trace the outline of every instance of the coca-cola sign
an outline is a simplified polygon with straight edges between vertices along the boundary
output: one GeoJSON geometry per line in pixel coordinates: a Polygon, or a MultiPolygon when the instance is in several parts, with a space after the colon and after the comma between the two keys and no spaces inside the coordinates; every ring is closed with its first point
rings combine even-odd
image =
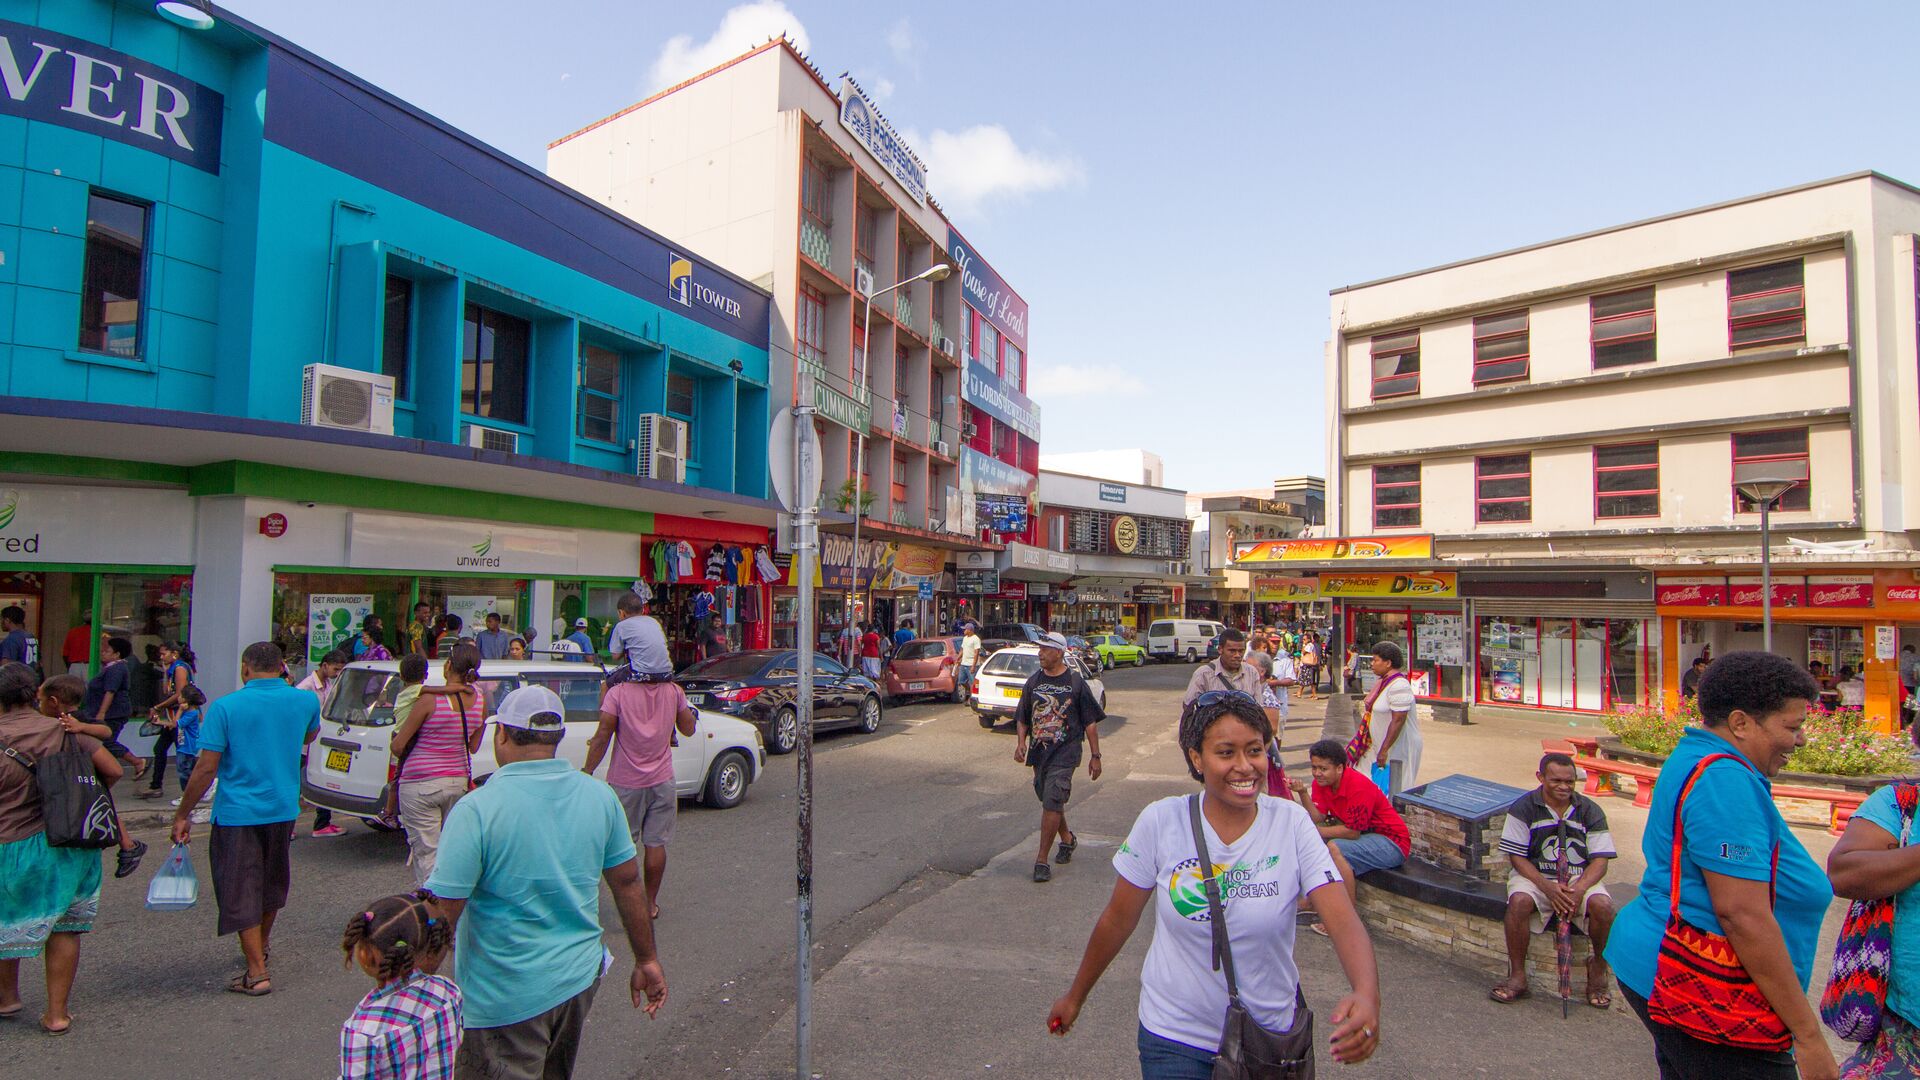
{"type": "Polygon", "coordinates": [[[1920,585],[1903,585],[1901,586],[1888,586],[1885,591],[1885,599],[1891,603],[1920,603],[1920,585]]]}
{"type": "MultiPolygon", "coordinates": [[[[1801,607],[1807,604],[1805,579],[1796,577],[1786,578],[1775,578],[1772,582],[1772,607],[1801,607]]],[[[1760,578],[1733,578],[1728,581],[1728,606],[1762,607],[1763,584],[1760,578]]]]}
{"type": "Polygon", "coordinates": [[[1655,591],[1655,603],[1660,606],[1683,607],[1717,607],[1727,605],[1727,587],[1725,578],[1668,578],[1658,581],[1655,591]]]}
{"type": "Polygon", "coordinates": [[[1872,584],[1874,579],[1869,575],[1852,575],[1810,578],[1808,586],[1808,606],[1823,607],[1867,608],[1873,605],[1872,584]]]}

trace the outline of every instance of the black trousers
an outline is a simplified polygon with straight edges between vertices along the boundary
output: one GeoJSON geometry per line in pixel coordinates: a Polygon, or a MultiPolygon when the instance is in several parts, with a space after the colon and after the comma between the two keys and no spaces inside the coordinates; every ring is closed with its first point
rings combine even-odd
{"type": "Polygon", "coordinates": [[[175,743],[177,733],[174,728],[161,728],[150,753],[151,760],[149,790],[162,791],[164,774],[166,769],[168,752],[175,743]]]}
{"type": "Polygon", "coordinates": [[[1622,995],[1652,1036],[1660,1080],[1797,1080],[1799,1073],[1791,1051],[1769,1052],[1730,1047],[1704,1041],[1650,1019],[1646,1000],[1625,985],[1619,984],[1622,995]]]}

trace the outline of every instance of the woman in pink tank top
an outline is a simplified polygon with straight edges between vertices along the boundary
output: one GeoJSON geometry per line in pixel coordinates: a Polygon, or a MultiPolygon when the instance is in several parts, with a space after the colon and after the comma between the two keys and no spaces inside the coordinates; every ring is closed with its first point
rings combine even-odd
{"type": "Polygon", "coordinates": [[[397,779],[399,817],[409,836],[410,864],[419,885],[424,885],[432,872],[443,824],[454,803],[467,791],[471,776],[471,755],[478,746],[484,729],[485,705],[479,690],[472,685],[481,663],[477,645],[461,645],[454,648],[443,665],[445,686],[422,692],[394,734],[391,751],[400,763],[397,779]]]}

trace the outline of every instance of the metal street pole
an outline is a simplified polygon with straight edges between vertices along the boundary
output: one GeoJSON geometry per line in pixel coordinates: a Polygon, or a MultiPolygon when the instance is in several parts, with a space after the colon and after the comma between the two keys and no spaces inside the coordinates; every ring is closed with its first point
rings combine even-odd
{"type": "Polygon", "coordinates": [[[811,994],[811,950],[813,891],[813,770],[814,656],[817,633],[814,588],[814,568],[817,555],[819,482],[818,439],[814,429],[814,377],[803,369],[796,380],[798,405],[794,410],[796,503],[793,525],[796,533],[793,569],[798,578],[797,751],[796,874],[796,1041],[795,1074],[797,1080],[810,1080],[811,994]]]}
{"type": "Polygon", "coordinates": [[[1772,622],[1770,544],[1770,510],[1777,496],[1761,502],[1761,561],[1763,592],[1763,650],[1771,652],[1773,643],[1772,622]]]}

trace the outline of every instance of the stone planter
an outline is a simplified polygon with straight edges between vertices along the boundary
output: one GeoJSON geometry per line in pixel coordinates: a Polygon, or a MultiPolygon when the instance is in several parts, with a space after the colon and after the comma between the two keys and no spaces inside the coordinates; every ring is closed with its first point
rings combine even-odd
{"type": "MultiPolygon", "coordinates": [[[[1783,771],[1773,779],[1776,785],[1857,792],[1866,795],[1883,786],[1907,778],[1900,776],[1876,775],[1850,777],[1783,771]]],[[[1775,797],[1774,802],[1788,823],[1827,827],[1830,822],[1831,805],[1824,801],[1775,797]]],[[[1616,737],[1604,736],[1598,740],[1599,757],[1656,767],[1664,764],[1666,756],[1637,750],[1627,746],[1616,737]]],[[[1632,778],[1616,777],[1615,782],[1631,789],[1632,778]]]]}

